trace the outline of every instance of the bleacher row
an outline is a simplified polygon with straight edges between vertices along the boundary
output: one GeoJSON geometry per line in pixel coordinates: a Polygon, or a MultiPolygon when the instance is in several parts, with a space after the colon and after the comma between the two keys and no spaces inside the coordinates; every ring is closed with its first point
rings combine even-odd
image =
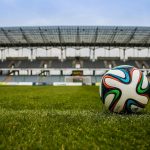
{"type": "Polygon", "coordinates": [[[124,62],[125,61],[119,60],[97,60],[93,61],[89,59],[84,59],[86,60],[80,59],[82,60],[71,59],[67,59],[63,61],[59,60],[60,59],[44,60],[40,60],[36,59],[38,60],[32,60],[34,61],[28,60],[8,60],[0,61],[0,68],[109,68],[114,67],[120,65],[130,65],[134,66],[138,68],[144,68],[149,69],[150,67],[150,60],[128,60],[124,62]]]}

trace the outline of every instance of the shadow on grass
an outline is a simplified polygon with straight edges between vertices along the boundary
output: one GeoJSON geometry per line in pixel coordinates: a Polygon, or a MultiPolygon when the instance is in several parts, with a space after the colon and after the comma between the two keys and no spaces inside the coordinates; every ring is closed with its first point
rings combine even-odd
{"type": "Polygon", "coordinates": [[[107,109],[103,106],[102,105],[102,110],[99,114],[98,112],[99,115],[108,116],[108,117],[111,116],[125,116],[123,117],[128,116],[126,117],[135,116],[145,116],[143,115],[148,116],[150,117],[150,111],[146,110],[140,111],[142,112],[128,113],[120,113],[112,112],[107,109]]]}

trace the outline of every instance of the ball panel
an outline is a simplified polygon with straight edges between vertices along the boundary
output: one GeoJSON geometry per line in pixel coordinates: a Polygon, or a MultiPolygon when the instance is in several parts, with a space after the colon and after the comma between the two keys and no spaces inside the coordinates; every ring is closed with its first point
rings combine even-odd
{"type": "Polygon", "coordinates": [[[122,70],[116,69],[115,70],[113,69],[111,70],[107,73],[105,74],[108,74],[109,76],[109,74],[113,76],[124,78],[125,78],[125,74],[122,70]]]}
{"type": "Polygon", "coordinates": [[[105,98],[105,105],[108,109],[109,108],[115,96],[114,94],[108,94],[105,98]]]}
{"type": "Polygon", "coordinates": [[[106,107],[111,111],[113,111],[115,107],[118,102],[119,98],[120,100],[121,95],[121,91],[118,89],[115,89],[111,90],[105,94],[104,99],[106,100],[104,102],[106,107]],[[111,98],[110,96],[111,94],[111,98]],[[112,96],[113,94],[113,98],[112,96]]]}
{"type": "Polygon", "coordinates": [[[143,78],[146,78],[147,77],[143,77],[145,76],[141,74],[140,79],[138,82],[137,87],[137,93],[140,94],[146,94],[148,92],[149,88],[148,78],[147,80],[143,78]],[[142,88],[142,85],[144,85],[145,88],[142,88]],[[148,86],[145,87],[146,84],[148,86]]]}
{"type": "Polygon", "coordinates": [[[105,77],[104,83],[107,88],[117,88],[121,89],[122,87],[122,83],[118,80],[116,78],[108,77],[106,79],[105,77]]]}
{"type": "Polygon", "coordinates": [[[145,105],[141,103],[136,100],[132,99],[128,99],[125,104],[125,107],[124,112],[130,113],[135,112],[139,112],[137,111],[142,110],[140,109],[145,107],[145,105]]]}
{"type": "Polygon", "coordinates": [[[142,89],[147,89],[149,85],[147,77],[144,75],[143,76],[142,88],[141,86],[142,89]]]}
{"type": "Polygon", "coordinates": [[[124,69],[119,69],[121,68],[115,70],[118,72],[118,75],[112,73],[111,70],[107,72],[109,73],[105,74],[108,75],[111,77],[113,77],[121,82],[125,83],[129,83],[130,82],[130,78],[129,73],[124,69]],[[122,76],[123,73],[124,75],[124,77],[120,77],[122,76]],[[122,72],[121,74],[120,76],[120,72],[122,72]]]}

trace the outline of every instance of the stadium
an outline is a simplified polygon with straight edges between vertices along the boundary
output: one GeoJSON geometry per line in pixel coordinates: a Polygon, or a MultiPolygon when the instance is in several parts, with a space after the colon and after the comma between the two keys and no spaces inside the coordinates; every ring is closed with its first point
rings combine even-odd
{"type": "Polygon", "coordinates": [[[149,75],[150,69],[150,49],[149,51],[150,42],[149,38],[150,34],[150,27],[137,27],[105,26],[48,26],[46,27],[8,27],[0,28],[0,46],[1,54],[0,71],[1,75],[0,78],[1,84],[38,85],[63,85],[67,84],[80,85],[92,85],[99,84],[102,75],[109,69],[119,65],[131,65],[136,67],[142,70],[147,75],[149,75]],[[141,54],[144,52],[145,55],[141,54]]]}
{"type": "Polygon", "coordinates": [[[27,27],[22,26],[18,27],[0,27],[0,108],[0,149],[91,149],[149,149],[150,145],[149,139],[150,137],[150,116],[150,104],[141,113],[132,115],[122,115],[110,113],[105,110],[99,96],[99,86],[102,77],[107,71],[116,66],[123,65],[129,65],[134,66],[139,69],[150,79],[150,27],[118,26],[35,26],[27,27]]]}

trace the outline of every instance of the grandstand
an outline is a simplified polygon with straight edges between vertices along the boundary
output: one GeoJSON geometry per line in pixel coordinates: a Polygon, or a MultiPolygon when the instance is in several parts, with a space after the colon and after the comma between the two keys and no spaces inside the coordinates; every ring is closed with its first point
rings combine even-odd
{"type": "Polygon", "coordinates": [[[25,83],[31,82],[35,84],[48,84],[69,82],[73,82],[82,83],[86,85],[90,85],[95,84],[100,81],[102,75],[108,70],[113,67],[120,65],[132,65],[144,71],[147,76],[150,72],[150,27],[134,27],[112,26],[48,26],[46,27],[0,27],[0,32],[0,82],[5,83],[14,83],[18,82],[25,83]]]}

